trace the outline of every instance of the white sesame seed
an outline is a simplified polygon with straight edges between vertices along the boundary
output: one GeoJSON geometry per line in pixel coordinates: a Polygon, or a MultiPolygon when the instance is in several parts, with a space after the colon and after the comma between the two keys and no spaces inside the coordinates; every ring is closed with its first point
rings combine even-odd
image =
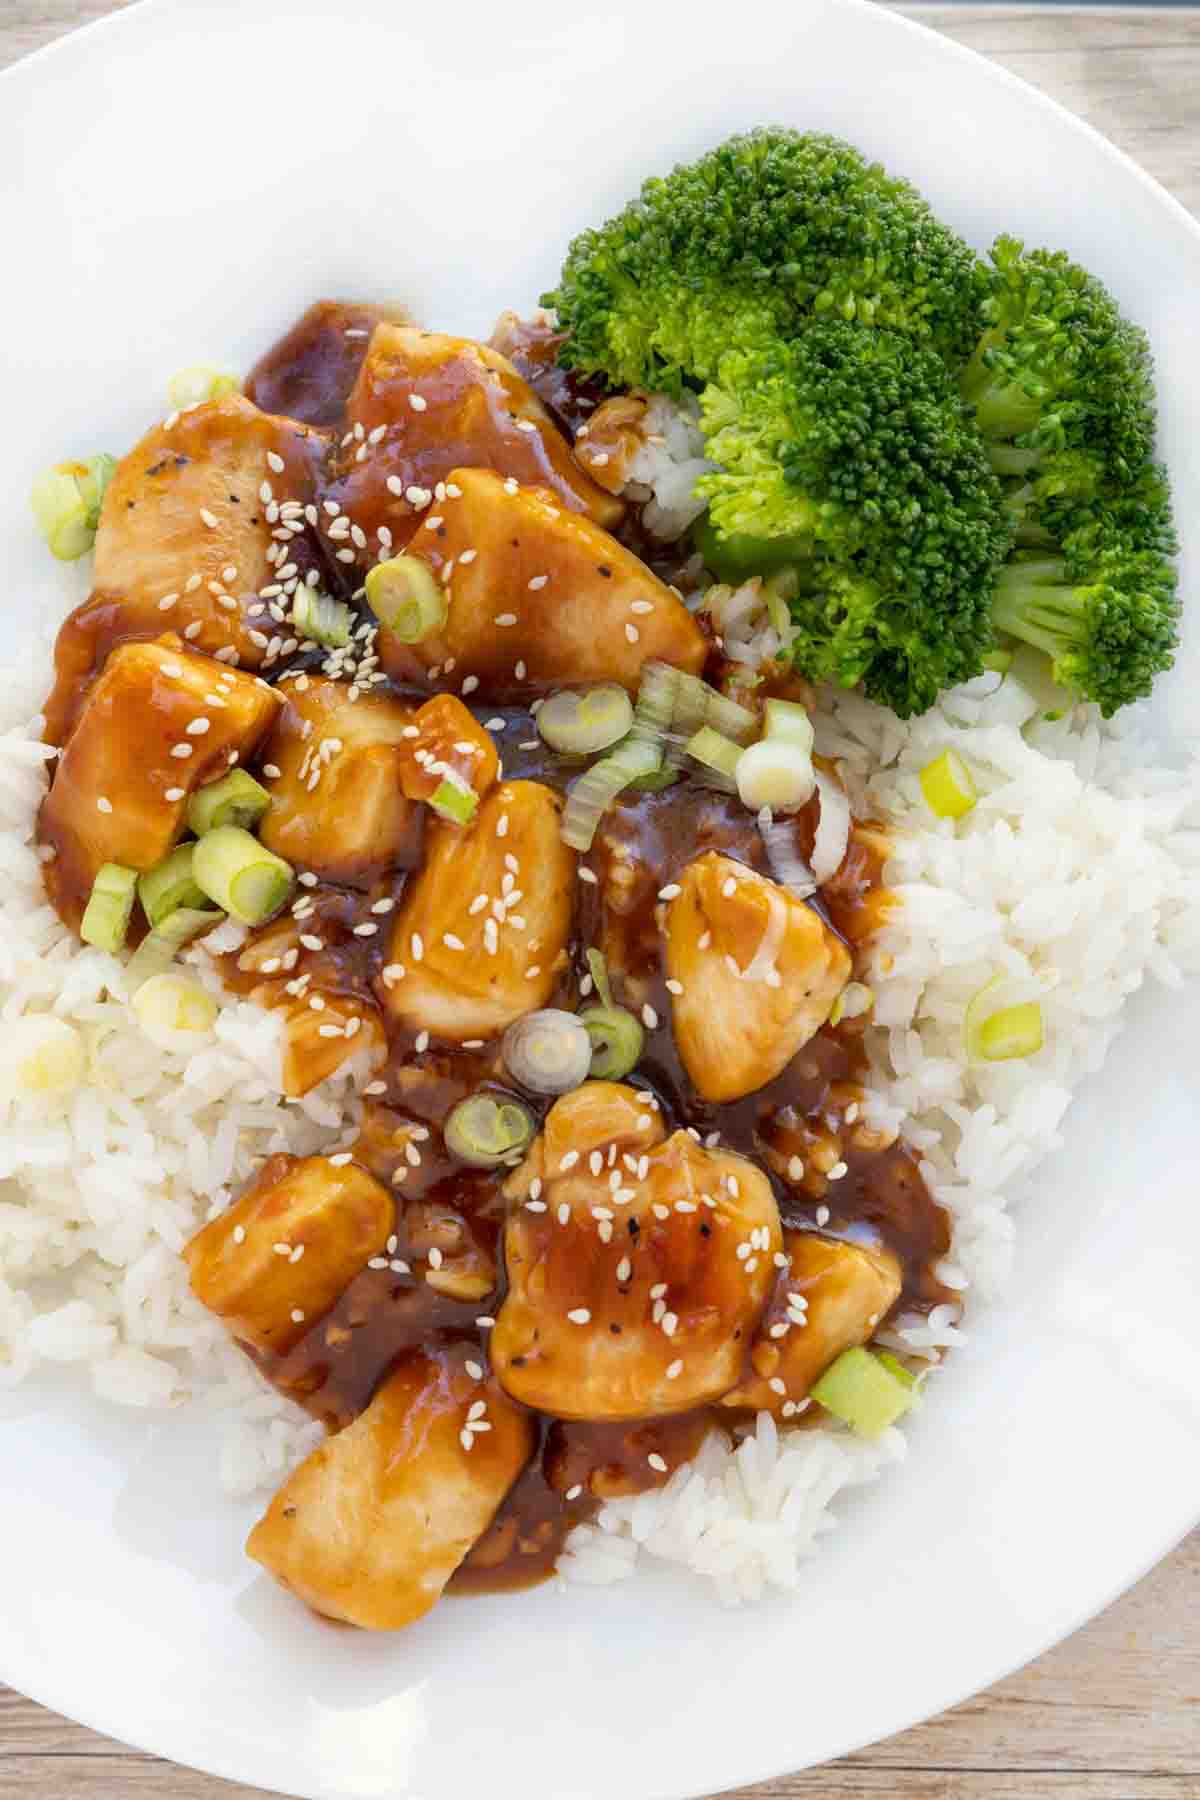
{"type": "Polygon", "coordinates": [[[428,1260],[430,1267],[436,1270],[440,1269],[443,1264],[443,1252],[435,1246],[430,1248],[428,1255],[428,1260]]]}
{"type": "Polygon", "coordinates": [[[428,1031],[420,1031],[414,1041],[414,1048],[417,1053],[420,1054],[427,1050],[429,1043],[429,1035],[428,1031]]]}
{"type": "Polygon", "coordinates": [[[211,529],[215,529],[218,524],[218,519],[208,508],[200,508],[199,515],[205,526],[211,529]]]}
{"type": "Polygon", "coordinates": [[[802,1158],[798,1155],[792,1155],[789,1159],[787,1170],[789,1179],[793,1181],[800,1181],[804,1174],[805,1166],[802,1158]]]}
{"type": "Polygon", "coordinates": [[[625,638],[632,644],[638,642],[640,635],[637,627],[631,623],[627,622],[624,627],[625,638]]]}
{"type": "MultiPolygon", "coordinates": [[[[285,468],[284,459],[273,451],[267,451],[266,460],[269,468],[275,473],[283,473],[285,468]]],[[[270,490],[268,486],[268,498],[270,495],[270,490]]]]}
{"type": "Polygon", "coordinates": [[[246,1231],[244,1226],[239,1224],[234,1228],[232,1236],[235,1243],[240,1244],[244,1243],[246,1238],[246,1231]]]}
{"type": "Polygon", "coordinates": [[[194,736],[205,736],[211,728],[211,720],[205,717],[198,717],[190,722],[186,728],[188,734],[194,736]]]}
{"type": "Polygon", "coordinates": [[[826,1206],[822,1205],[817,1210],[815,1216],[815,1220],[818,1227],[823,1227],[829,1222],[830,1216],[830,1209],[826,1206]]]}
{"type": "Polygon", "coordinates": [[[353,934],[360,937],[365,938],[370,937],[377,934],[379,928],[377,924],[368,921],[356,925],[353,929],[353,934]]]}
{"type": "Polygon", "coordinates": [[[588,1324],[591,1319],[590,1309],[580,1307],[570,1310],[566,1315],[569,1321],[577,1325],[583,1326],[588,1324]]]}
{"type": "Polygon", "coordinates": [[[539,591],[547,585],[549,577],[545,574],[539,574],[529,580],[527,584],[529,591],[539,591]]]}
{"type": "Polygon", "coordinates": [[[291,1318],[292,1322],[298,1324],[303,1323],[305,1319],[305,1315],[303,1311],[299,1309],[294,1309],[291,1313],[291,1318]]]}
{"type": "Polygon", "coordinates": [[[170,754],[172,757],[183,761],[192,755],[194,747],[191,743],[181,742],[171,747],[170,754]]]}
{"type": "Polygon", "coordinates": [[[470,1451],[474,1442],[473,1434],[470,1430],[464,1427],[459,1434],[459,1439],[462,1446],[466,1451],[470,1451]]]}
{"type": "Polygon", "coordinates": [[[424,952],[423,941],[419,933],[412,933],[410,940],[410,950],[414,961],[419,962],[422,960],[424,952]]]}
{"type": "Polygon", "coordinates": [[[577,1164],[579,1160],[579,1152],[575,1150],[569,1150],[562,1158],[559,1164],[559,1172],[567,1172],[577,1164]]]}
{"type": "Polygon", "coordinates": [[[683,1372],[683,1363],[681,1359],[675,1359],[668,1367],[666,1371],[667,1379],[672,1380],[677,1378],[683,1372]]]}
{"type": "Polygon", "coordinates": [[[184,797],[186,790],[180,787],[172,787],[165,791],[165,799],[169,802],[176,802],[184,797]]]}
{"type": "Polygon", "coordinates": [[[479,685],[479,679],[472,675],[466,677],[461,684],[461,693],[464,697],[475,691],[479,685]]]}
{"type": "Polygon", "coordinates": [[[659,890],[658,898],[663,901],[671,901],[681,893],[681,886],[677,883],[670,883],[659,890]]]}
{"type": "Polygon", "coordinates": [[[649,614],[654,610],[653,603],[645,600],[638,600],[631,603],[630,611],[636,614],[649,614]]]}
{"type": "Polygon", "coordinates": [[[418,394],[411,394],[409,397],[409,404],[412,410],[416,412],[424,412],[427,408],[427,403],[424,397],[418,394]]]}
{"type": "Polygon", "coordinates": [[[647,1003],[642,1008],[641,1015],[643,1023],[648,1030],[655,1030],[659,1023],[657,1013],[654,1008],[647,1003]]]}
{"type": "Polygon", "coordinates": [[[509,627],[514,626],[517,622],[517,615],[510,612],[496,615],[493,622],[497,627],[509,627]]]}
{"type": "Polygon", "coordinates": [[[838,1161],[828,1172],[828,1179],[832,1181],[841,1179],[848,1173],[848,1165],[843,1161],[838,1161]]]}
{"type": "Polygon", "coordinates": [[[789,1329],[788,1323],[784,1322],[780,1322],[772,1325],[769,1329],[768,1335],[773,1339],[779,1339],[786,1335],[789,1329]]]}
{"type": "Polygon", "coordinates": [[[664,1458],[659,1453],[650,1453],[647,1457],[647,1464],[658,1473],[667,1473],[668,1466],[664,1458]]]}

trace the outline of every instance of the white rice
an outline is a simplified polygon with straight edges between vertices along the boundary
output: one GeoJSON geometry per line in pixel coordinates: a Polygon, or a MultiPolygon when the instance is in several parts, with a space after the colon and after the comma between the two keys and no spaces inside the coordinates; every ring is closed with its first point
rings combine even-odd
{"type": "MultiPolygon", "coordinates": [[[[1007,1202],[1054,1147],[1073,1089],[1106,1058],[1125,999],[1149,976],[1173,986],[1200,966],[1200,790],[1196,767],[1164,766],[1135,711],[1106,726],[1087,708],[1049,724],[1017,680],[984,677],[907,726],[853,695],[826,696],[818,721],[817,750],[836,759],[857,808],[892,820],[896,851],[886,874],[905,900],[875,946],[872,1112],[905,1132],[955,1227],[945,1283],[990,1297],[1002,1287],[1013,1239],[1007,1202]],[[1026,1061],[971,1068],[961,1052],[966,1001],[998,971],[1043,996],[1046,1048],[1026,1061]],[[917,785],[920,767],[953,744],[972,767],[982,800],[960,825],[932,821],[917,785]]],[[[5,674],[0,695],[0,1030],[27,1014],[53,1014],[78,1030],[86,1053],[87,1082],[58,1100],[0,1099],[0,1384],[13,1385],[42,1364],[75,1363],[105,1401],[144,1408],[192,1403],[220,1409],[229,1427],[219,1475],[234,1494],[274,1484],[319,1437],[319,1429],[263,1382],[217,1320],[190,1297],[179,1249],[270,1152],[307,1153],[355,1133],[354,1075],[344,1075],[297,1103],[280,1103],[278,1021],[249,1004],[225,998],[211,1039],[188,1060],[153,1049],[108,989],[113,960],[77,944],[45,902],[32,836],[49,758],[37,735],[49,661],[43,651],[5,674]]],[[[796,1586],[842,1492],[874,1478],[905,1453],[900,1431],[868,1446],[833,1425],[781,1432],[765,1414],[751,1437],[734,1448],[719,1434],[659,1491],[605,1504],[596,1522],[574,1531],[559,1566],[566,1579],[590,1584],[623,1578],[646,1558],[699,1573],[729,1603],[796,1586]]],[[[930,1359],[962,1337],[957,1306],[897,1323],[895,1346],[930,1359]]]]}
{"type": "Polygon", "coordinates": [[[695,487],[701,476],[716,466],[704,456],[704,437],[699,424],[699,402],[688,393],[677,403],[663,394],[652,394],[639,427],[640,444],[629,462],[623,496],[643,506],[642,523],[651,535],[669,544],[681,538],[705,509],[707,502],[695,497],[695,487]]]}

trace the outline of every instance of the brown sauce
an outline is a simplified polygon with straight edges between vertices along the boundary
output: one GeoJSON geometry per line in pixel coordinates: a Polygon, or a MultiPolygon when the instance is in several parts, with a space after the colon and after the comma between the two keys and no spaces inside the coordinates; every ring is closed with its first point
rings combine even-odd
{"type": "MultiPolygon", "coordinates": [[[[421,858],[419,834],[402,861],[368,872],[354,888],[322,882],[306,891],[312,910],[301,927],[286,913],[221,962],[232,990],[302,1014],[308,998],[289,995],[287,983],[308,975],[308,993],[317,992],[390,1030],[382,1093],[368,1099],[355,1157],[397,1193],[396,1245],[387,1269],[363,1269],[328,1313],[283,1356],[249,1351],[267,1379],[335,1432],[362,1412],[391,1368],[412,1351],[468,1342],[486,1366],[489,1326],[504,1298],[502,1174],[465,1169],[442,1146],[441,1124],[456,1102],[485,1085],[512,1092],[495,1042],[473,1051],[435,1043],[418,1053],[411,1033],[391,1029],[379,1001],[388,934],[354,935],[379,900],[398,900],[421,858]],[[438,1289],[428,1278],[431,1243],[477,1272],[477,1291],[466,1297],[438,1289]],[[395,1183],[402,1160],[392,1134],[413,1122],[428,1128],[420,1164],[395,1183]],[[269,942],[298,950],[288,968],[265,972],[269,942]],[[324,940],[318,952],[297,946],[300,929],[324,940]]],[[[950,1297],[934,1273],[950,1244],[948,1217],[930,1196],[913,1154],[901,1143],[883,1141],[857,1118],[866,1066],[862,1019],[824,1027],[771,1084],[730,1106],[704,1103],[686,1078],[671,1030],[656,896],[698,853],[711,848],[770,874],[757,825],[739,804],[688,779],[661,793],[628,794],[607,814],[588,861],[600,880],[580,886],[572,962],[551,1004],[577,1005],[589,947],[605,946],[616,1001],[658,1015],[632,1082],[657,1094],[669,1128],[691,1127],[756,1160],[770,1175],[785,1226],[887,1246],[904,1272],[900,1307],[922,1310],[950,1297]],[[619,910],[605,900],[605,865],[622,856],[634,873],[619,910]],[[798,1183],[786,1176],[795,1154],[806,1170],[798,1183]],[[840,1160],[847,1172],[834,1182],[824,1172],[840,1160]]],[[[459,1591],[493,1591],[546,1578],[568,1531],[608,1498],[660,1485],[696,1451],[719,1413],[704,1409],[670,1418],[601,1426],[542,1418],[537,1453],[451,1584],[459,1591]]],[[[246,390],[259,406],[325,425],[340,418],[378,309],[316,306],[254,368],[246,390]]],[[[842,868],[812,901],[858,960],[889,905],[881,880],[888,844],[879,827],[858,823],[842,868]]],[[[561,791],[577,768],[545,747],[527,708],[493,704],[476,694],[472,710],[492,728],[506,779],[534,778],[561,791]]],[[[572,431],[601,397],[555,367],[553,333],[536,328],[498,344],[572,431]]],[[[64,625],[58,652],[59,685],[48,734],[64,733],[95,661],[96,634],[113,631],[115,620],[83,611],[64,625]]],[[[796,852],[810,856],[818,813],[815,800],[794,821],[796,852]]],[[[521,1092],[540,1123],[550,1103],[521,1092]]],[[[777,688],[794,694],[802,685],[789,675],[777,688]]],[[[327,1071],[318,1061],[305,1074],[314,1081],[327,1071]]],[[[340,571],[330,565],[329,584],[337,592],[340,571]]]]}

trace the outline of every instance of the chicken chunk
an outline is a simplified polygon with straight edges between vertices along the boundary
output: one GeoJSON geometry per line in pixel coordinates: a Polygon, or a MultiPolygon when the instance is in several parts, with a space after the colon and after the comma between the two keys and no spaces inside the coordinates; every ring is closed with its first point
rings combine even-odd
{"type": "MultiPolygon", "coordinates": [[[[625,508],[585,475],[542,402],[502,355],[480,343],[399,325],[381,324],[375,329],[348,403],[346,419],[352,434],[333,454],[327,498],[375,544],[382,527],[386,542],[402,547],[424,516],[441,508],[435,489],[461,467],[486,467],[526,484],[540,484],[553,492],[559,503],[606,526],[618,523],[625,508]]],[[[368,568],[373,558],[369,548],[360,553],[361,567],[368,568]]],[[[338,538],[336,518],[326,527],[338,538]]]]}
{"type": "Polygon", "coordinates": [[[407,1356],[378,1390],[369,1407],[356,1421],[318,1447],[283,1486],[248,1539],[247,1553],[319,1613],[369,1630],[397,1630],[431,1610],[457,1567],[488,1526],[534,1449],[534,1424],[494,1384],[470,1373],[471,1346],[407,1356]]]}
{"type": "Polygon", "coordinates": [[[455,1043],[497,1035],[524,1013],[547,1004],[564,967],[574,900],[576,855],[561,841],[559,797],[539,783],[504,783],[487,795],[468,829],[435,820],[427,831],[425,864],[407,887],[396,915],[384,978],[384,1004],[395,1022],[455,1043]]]}
{"type": "Polygon", "coordinates": [[[723,1398],[724,1406],[767,1410],[789,1418],[829,1365],[845,1350],[865,1344],[901,1294],[902,1279],[898,1261],[890,1251],[833,1239],[805,1231],[787,1231],[784,1235],[789,1267],[763,1320],[749,1358],[754,1373],[723,1398]]]}
{"type": "Polygon", "coordinates": [[[252,754],[281,707],[278,695],[255,678],[185,649],[177,636],[169,634],[155,641],[125,644],[113,651],[88,697],[59,762],[39,819],[39,838],[55,853],[45,870],[48,892],[65,921],[77,927],[99,868],[110,861],[144,872],[167,855],[182,832],[188,795],[252,754]]]}
{"type": "Polygon", "coordinates": [[[500,764],[492,737],[457,697],[443,692],[421,706],[413,719],[414,732],[407,737],[401,779],[405,793],[413,800],[430,801],[444,782],[448,782],[469,798],[468,790],[478,799],[492,787],[498,777],[500,764]]]}
{"type": "Polygon", "coordinates": [[[692,862],[679,878],[680,890],[665,914],[668,977],[680,987],[673,990],[673,1029],[680,1056],[697,1091],[708,1101],[725,1103],[739,1098],[769,1083],[824,1023],[851,972],[851,959],[844,945],[811,908],[766,877],[719,853],[709,851],[692,862]]]}
{"type": "Polygon", "coordinates": [[[183,1250],[194,1294],[225,1321],[236,1338],[263,1352],[286,1353],[328,1311],[368,1260],[383,1250],[394,1227],[393,1197],[375,1178],[353,1163],[317,1156],[302,1159],[281,1153],[270,1158],[236,1202],[197,1234],[183,1250]]]}
{"type": "Polygon", "coordinates": [[[369,882],[396,860],[404,846],[418,842],[420,822],[402,787],[402,774],[410,754],[404,731],[412,724],[415,709],[390,696],[369,690],[352,700],[346,682],[311,676],[303,690],[291,682],[285,688],[287,702],[263,751],[264,768],[280,772],[262,775],[272,794],[271,810],[263,817],[258,835],[269,848],[295,865],[340,882],[369,882]]]}
{"type": "Polygon", "coordinates": [[[756,1166],[729,1152],[705,1149],[683,1130],[663,1140],[660,1118],[645,1096],[619,1084],[589,1083],[554,1104],[541,1137],[504,1189],[512,1202],[504,1239],[510,1286],[491,1338],[492,1365],[502,1386],[520,1402],[571,1420],[620,1420],[681,1412],[715,1399],[738,1382],[748,1345],[775,1279],[782,1230],[770,1182],[756,1166]]]}
{"type": "Polygon", "coordinates": [[[656,658],[698,674],[706,658],[707,640],[685,605],[635,555],[586,518],[567,510],[543,488],[517,488],[489,470],[455,469],[451,486],[458,490],[424,518],[410,545],[410,553],[424,558],[447,589],[449,616],[441,632],[415,645],[404,645],[382,628],[377,641],[384,666],[398,678],[417,681],[452,658],[456,678],[475,677],[489,694],[517,694],[556,685],[606,680],[636,691],[643,663],[656,658]]]}

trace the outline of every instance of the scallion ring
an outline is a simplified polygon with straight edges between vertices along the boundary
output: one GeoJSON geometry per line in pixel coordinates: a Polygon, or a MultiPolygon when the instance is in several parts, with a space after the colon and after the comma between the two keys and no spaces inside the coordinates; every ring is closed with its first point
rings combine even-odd
{"type": "Polygon", "coordinates": [[[415,555],[402,554],[376,564],[367,574],[365,584],[368,604],[384,626],[402,643],[418,643],[434,635],[444,627],[448,617],[448,603],[445,591],[437,582],[428,564],[415,555]]]}
{"type": "Polygon", "coordinates": [[[592,1049],[590,1076],[595,1079],[617,1081],[633,1071],[640,1059],[644,1045],[644,1031],[640,1022],[633,1014],[622,1008],[606,1004],[588,1008],[578,1016],[585,1029],[592,1049]]]}
{"type": "Polygon", "coordinates": [[[192,871],[199,886],[213,901],[240,923],[252,926],[262,924],[279,912],[292,892],[293,870],[287,862],[271,853],[245,830],[229,824],[210,831],[195,846],[192,871]]]}
{"type": "Polygon", "coordinates": [[[619,685],[606,683],[579,690],[561,690],[551,695],[538,710],[536,722],[538,733],[550,748],[564,754],[584,756],[599,753],[624,738],[633,724],[634,709],[627,693],[619,685]]]}
{"type": "Polygon", "coordinates": [[[587,1029],[575,1015],[560,1009],[544,1008],[527,1014],[513,1023],[505,1033],[502,1044],[505,1063],[514,1080],[535,1093],[551,1095],[563,1094],[581,1085],[589,1073],[593,1052],[587,1029]]]}
{"type": "Polygon", "coordinates": [[[472,1166],[484,1168],[497,1167],[524,1151],[534,1136],[534,1121],[529,1112],[517,1102],[482,1093],[476,1093],[455,1106],[447,1117],[443,1129],[445,1145],[451,1153],[472,1166]]]}

